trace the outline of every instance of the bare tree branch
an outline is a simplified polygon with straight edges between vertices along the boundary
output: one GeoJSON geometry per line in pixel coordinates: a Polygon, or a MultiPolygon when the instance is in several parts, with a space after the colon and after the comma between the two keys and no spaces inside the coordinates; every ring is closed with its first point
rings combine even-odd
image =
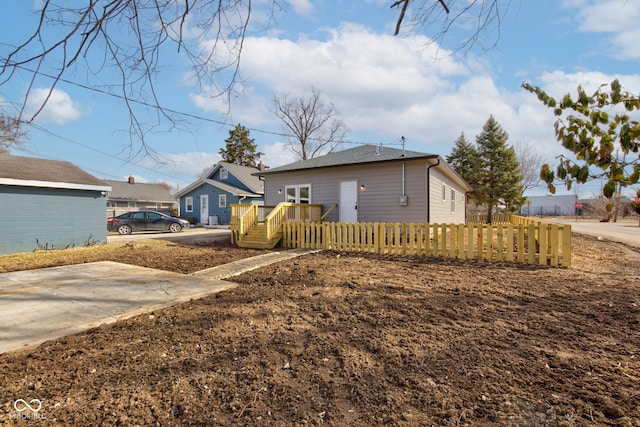
{"type": "Polygon", "coordinates": [[[22,130],[21,124],[17,119],[4,115],[0,115],[0,154],[8,153],[11,148],[15,148],[23,145],[27,138],[26,132],[22,130]]]}
{"type": "Polygon", "coordinates": [[[312,87],[310,96],[305,96],[290,98],[287,94],[273,97],[274,113],[281,121],[286,132],[293,135],[289,140],[290,149],[302,160],[310,159],[318,155],[330,153],[343,141],[346,131],[346,127],[343,121],[339,119],[333,104],[326,104],[322,101],[320,92],[312,87]]]}
{"type": "Polygon", "coordinates": [[[481,42],[482,36],[495,31],[496,35],[492,37],[493,41],[488,46],[493,47],[497,44],[500,34],[500,28],[503,12],[507,10],[511,0],[445,0],[399,0],[392,3],[391,8],[403,4],[396,27],[396,36],[399,32],[402,24],[406,24],[407,33],[416,32],[423,32],[429,36],[434,43],[442,43],[445,37],[454,30],[462,30],[464,35],[457,39],[458,46],[455,50],[467,50],[481,42]],[[407,7],[409,3],[412,3],[411,7],[407,7]]]}

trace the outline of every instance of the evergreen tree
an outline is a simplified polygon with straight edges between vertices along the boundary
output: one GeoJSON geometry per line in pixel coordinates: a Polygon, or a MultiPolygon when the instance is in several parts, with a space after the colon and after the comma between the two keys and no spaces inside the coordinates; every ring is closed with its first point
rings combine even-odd
{"type": "Polygon", "coordinates": [[[474,189],[478,181],[478,177],[481,161],[478,153],[474,145],[467,140],[463,131],[459,138],[455,141],[454,146],[450,155],[446,157],[446,160],[453,168],[469,185],[473,189],[468,195],[468,200],[476,200],[476,195],[474,189]]]}
{"type": "Polygon", "coordinates": [[[476,137],[477,151],[482,163],[479,171],[477,184],[474,188],[477,200],[481,204],[487,204],[487,223],[491,223],[493,210],[497,205],[502,205],[510,212],[517,211],[524,202],[522,180],[519,170],[519,165],[513,147],[507,146],[508,134],[503,130],[494,117],[490,116],[484,126],[482,132],[476,137]]]}
{"type": "Polygon", "coordinates": [[[259,159],[263,153],[257,151],[257,144],[249,136],[249,130],[239,124],[234,129],[229,131],[229,138],[225,139],[226,145],[226,149],[220,149],[219,153],[222,157],[223,161],[240,165],[257,168],[259,159]]]}

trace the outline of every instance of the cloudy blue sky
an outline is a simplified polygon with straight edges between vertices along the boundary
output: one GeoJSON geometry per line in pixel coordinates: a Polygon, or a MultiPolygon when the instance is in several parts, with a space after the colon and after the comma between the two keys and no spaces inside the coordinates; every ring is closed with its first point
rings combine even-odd
{"type": "MultiPolygon", "coordinates": [[[[417,33],[393,34],[398,12],[384,0],[291,0],[263,32],[261,1],[255,1],[256,19],[244,44],[241,65],[242,84],[237,85],[230,105],[211,95],[209,86],[190,84],[183,58],[172,50],[154,77],[162,104],[181,114],[178,129],[161,122],[144,136],[156,157],[143,156],[136,142],[130,141],[128,112],[122,100],[85,87],[86,71],[78,67],[54,90],[48,104],[29,129],[29,142],[13,154],[71,161],[101,179],[125,179],[129,174],[144,182],[164,181],[179,189],[194,181],[203,170],[220,160],[218,153],[236,122],[250,129],[266,164],[273,167],[296,160],[287,148],[280,123],[270,111],[272,96],[286,93],[293,96],[308,94],[312,86],[320,91],[324,100],[333,103],[349,130],[344,148],[367,143],[397,147],[404,135],[407,149],[447,156],[461,131],[472,141],[492,114],[509,134],[509,144],[525,143],[549,161],[564,153],[553,135],[554,116],[520,85],[524,81],[541,87],[557,98],[581,85],[589,92],[617,77],[629,92],[640,93],[640,8],[631,0],[512,0],[502,11],[500,29],[490,28],[470,50],[456,50],[466,29],[457,27],[438,43],[429,38],[440,29],[430,25],[417,33]]],[[[37,10],[41,0],[4,3],[0,21],[0,57],[25,40],[38,23],[37,10]]],[[[0,87],[0,107],[10,114],[21,103],[32,75],[22,70],[0,87]]],[[[48,92],[47,78],[38,78],[31,93],[32,106],[48,92]]],[[[599,182],[578,187],[580,197],[589,197],[599,191],[599,182]]],[[[151,124],[158,116],[153,112],[139,117],[151,124]]],[[[58,0],[60,4],[85,4],[77,0],[58,0]]],[[[97,70],[100,57],[88,58],[97,70]]]]}

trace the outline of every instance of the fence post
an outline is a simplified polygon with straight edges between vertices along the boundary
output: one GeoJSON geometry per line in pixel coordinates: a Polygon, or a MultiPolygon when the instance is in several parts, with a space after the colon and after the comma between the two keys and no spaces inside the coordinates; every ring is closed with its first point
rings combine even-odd
{"type": "Polygon", "coordinates": [[[562,228],[562,267],[571,267],[571,256],[572,258],[571,249],[571,225],[565,224],[562,228]]]}
{"type": "Polygon", "coordinates": [[[536,227],[532,222],[528,227],[528,264],[535,264],[536,246],[536,227]]]}
{"type": "Polygon", "coordinates": [[[457,235],[458,241],[457,246],[458,244],[457,251],[457,258],[461,259],[465,257],[465,248],[464,244],[465,236],[464,229],[465,225],[463,224],[458,224],[457,235]]]}
{"type": "Polygon", "coordinates": [[[547,265],[547,254],[548,250],[547,243],[548,232],[546,224],[542,223],[539,223],[538,237],[539,265],[547,265]]]}

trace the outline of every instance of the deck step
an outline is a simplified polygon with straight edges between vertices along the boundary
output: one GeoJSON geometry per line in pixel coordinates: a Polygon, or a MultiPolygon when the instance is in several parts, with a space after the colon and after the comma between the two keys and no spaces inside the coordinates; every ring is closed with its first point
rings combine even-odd
{"type": "Polygon", "coordinates": [[[281,239],[281,233],[268,241],[266,234],[266,226],[263,224],[258,224],[250,229],[247,234],[240,236],[237,242],[238,246],[246,248],[263,249],[270,249],[275,247],[281,239]]]}

